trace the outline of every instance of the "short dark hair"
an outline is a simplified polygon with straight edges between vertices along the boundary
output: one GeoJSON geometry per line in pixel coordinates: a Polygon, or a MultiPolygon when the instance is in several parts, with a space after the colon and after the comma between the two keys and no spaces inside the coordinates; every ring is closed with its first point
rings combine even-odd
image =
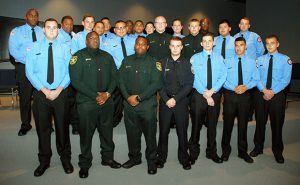
{"type": "Polygon", "coordinates": [[[237,37],[235,40],[235,43],[239,41],[241,41],[245,42],[246,45],[246,41],[245,38],[241,37],[237,37]]]}
{"type": "Polygon", "coordinates": [[[39,17],[39,13],[38,10],[34,8],[31,8],[26,11],[26,15],[28,15],[31,11],[35,11],[39,17]]]}
{"type": "Polygon", "coordinates": [[[205,36],[209,36],[213,38],[214,41],[214,34],[211,32],[209,32],[207,33],[202,36],[202,41],[205,36]]]}
{"type": "Polygon", "coordinates": [[[231,26],[230,22],[226,19],[222,19],[219,23],[218,25],[219,25],[226,23],[230,28],[231,26]]]}
{"type": "Polygon", "coordinates": [[[123,23],[126,24],[126,22],[122,20],[119,20],[115,22],[115,25],[119,23],[123,23]]]}
{"type": "Polygon", "coordinates": [[[250,23],[250,19],[247,17],[243,17],[239,20],[241,21],[242,19],[247,20],[249,21],[249,25],[250,23]]]}
{"type": "Polygon", "coordinates": [[[145,26],[145,28],[148,24],[152,24],[154,27],[154,23],[151,21],[150,21],[146,23],[145,26]]]}
{"type": "Polygon", "coordinates": [[[64,21],[64,20],[69,19],[73,21],[73,18],[71,16],[67,15],[68,16],[63,16],[61,20],[61,23],[65,22],[64,21]]]}
{"type": "Polygon", "coordinates": [[[189,26],[191,22],[198,22],[200,26],[200,21],[198,19],[194,18],[192,19],[190,19],[189,24],[189,26]]]}
{"type": "Polygon", "coordinates": [[[101,21],[105,20],[109,20],[109,21],[111,20],[107,17],[103,17],[101,20],[101,21]]]}
{"type": "Polygon", "coordinates": [[[170,41],[171,43],[172,39],[174,41],[180,41],[183,46],[183,42],[182,38],[178,37],[179,36],[175,36],[171,38],[170,41]]]}
{"type": "Polygon", "coordinates": [[[182,21],[179,19],[177,18],[172,20],[172,25],[173,25],[175,21],[179,21],[181,24],[182,26],[182,21]]]}
{"type": "Polygon", "coordinates": [[[98,33],[94,31],[89,32],[86,36],[86,40],[87,40],[89,36],[93,33],[97,34],[98,36],[98,33]]]}
{"type": "Polygon", "coordinates": [[[143,21],[141,20],[136,20],[134,24],[134,25],[138,23],[139,22],[143,24],[144,25],[143,21]]]}
{"type": "Polygon", "coordinates": [[[86,13],[83,18],[82,20],[83,22],[86,18],[91,17],[94,19],[95,19],[93,15],[89,13],[86,13]]]}
{"type": "Polygon", "coordinates": [[[44,28],[46,24],[46,22],[48,22],[52,21],[56,22],[57,26],[58,24],[58,23],[56,19],[52,18],[47,18],[44,22],[44,28]]]}
{"type": "Polygon", "coordinates": [[[149,45],[149,41],[145,36],[141,36],[139,35],[136,39],[135,43],[138,39],[138,38],[142,38],[146,40],[147,45],[149,45]]]}
{"type": "Polygon", "coordinates": [[[278,36],[274,34],[271,34],[267,36],[266,39],[268,39],[275,38],[279,43],[279,37],[278,36]]]}
{"type": "Polygon", "coordinates": [[[105,24],[101,21],[96,21],[98,22],[95,22],[94,26],[99,23],[103,24],[103,25],[105,24]]]}

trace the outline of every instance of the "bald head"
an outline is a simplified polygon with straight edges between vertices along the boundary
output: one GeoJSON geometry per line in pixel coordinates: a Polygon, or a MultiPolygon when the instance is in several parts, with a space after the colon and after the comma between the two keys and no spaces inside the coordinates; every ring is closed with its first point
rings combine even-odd
{"type": "Polygon", "coordinates": [[[155,22],[154,25],[157,32],[161,33],[165,32],[165,30],[167,26],[167,22],[165,17],[163,16],[158,16],[155,18],[155,22]]]}

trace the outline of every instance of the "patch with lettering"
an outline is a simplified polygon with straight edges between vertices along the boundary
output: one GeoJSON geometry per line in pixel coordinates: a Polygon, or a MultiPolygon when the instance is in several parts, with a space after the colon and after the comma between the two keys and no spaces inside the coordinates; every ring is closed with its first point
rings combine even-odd
{"type": "Polygon", "coordinates": [[[160,71],[162,71],[161,63],[160,62],[156,62],[156,68],[160,71]]]}
{"type": "Polygon", "coordinates": [[[287,61],[289,65],[293,65],[291,64],[293,63],[291,59],[289,58],[287,61]]]}
{"type": "Polygon", "coordinates": [[[72,56],[71,60],[70,61],[70,65],[74,65],[77,61],[77,56],[72,56]]]}

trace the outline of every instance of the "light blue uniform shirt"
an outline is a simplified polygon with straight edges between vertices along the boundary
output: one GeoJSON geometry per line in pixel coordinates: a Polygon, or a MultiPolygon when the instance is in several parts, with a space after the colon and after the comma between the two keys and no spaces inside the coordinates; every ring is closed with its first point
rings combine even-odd
{"type": "Polygon", "coordinates": [[[88,33],[86,30],[84,30],[82,31],[77,33],[73,38],[71,44],[71,54],[75,54],[78,51],[86,47],[86,37],[88,33]]]}
{"type": "MultiPolygon", "coordinates": [[[[291,78],[292,66],[292,62],[289,57],[280,53],[277,52],[273,54],[273,58],[272,77],[272,83],[271,88],[274,92],[276,94],[284,89],[290,82],[291,78]]],[[[260,77],[260,81],[259,81],[257,86],[260,91],[261,91],[266,88],[267,79],[268,73],[269,62],[270,58],[270,54],[269,53],[262,56],[257,59],[257,64],[260,77]]]]}
{"type": "Polygon", "coordinates": [[[66,44],[62,43],[57,39],[54,40],[52,45],[53,53],[54,78],[52,85],[47,82],[48,60],[48,55],[49,41],[45,38],[38,42],[32,44],[30,48],[27,53],[26,60],[26,75],[29,80],[34,87],[38,90],[40,90],[44,87],[48,89],[55,89],[61,86],[65,88],[69,85],[70,81],[69,72],[69,63],[71,56],[69,51],[69,47],[66,44]]]}
{"type": "MultiPolygon", "coordinates": [[[[208,54],[205,50],[201,51],[203,52],[197,53],[191,57],[190,61],[192,65],[192,69],[194,73],[194,82],[193,86],[200,94],[204,94],[204,91],[207,90],[207,66],[208,54]]],[[[218,92],[223,85],[226,80],[227,73],[225,64],[222,56],[214,52],[212,52],[210,56],[211,57],[212,77],[212,89],[216,92],[218,92]]]]}
{"type": "MultiPolygon", "coordinates": [[[[118,70],[119,69],[124,58],[121,43],[121,37],[117,36],[114,37],[114,38],[107,40],[108,42],[106,46],[105,44],[103,50],[106,51],[113,56],[113,57],[118,70]]],[[[125,35],[124,38],[124,40],[126,51],[127,56],[131,55],[135,53],[134,48],[135,43],[135,39],[129,36],[125,35]]]]}
{"type": "MultiPolygon", "coordinates": [[[[186,36],[184,35],[180,34],[182,35],[180,35],[177,37],[183,38],[186,36]]],[[[173,34],[173,38],[174,37],[177,35],[173,34]]]]}
{"type": "MultiPolygon", "coordinates": [[[[256,67],[256,63],[255,60],[244,55],[241,58],[242,69],[243,85],[245,85],[246,86],[248,90],[254,88],[252,87],[256,87],[257,83],[259,80],[259,76],[258,71],[256,67]]],[[[224,61],[227,69],[227,77],[224,86],[225,89],[233,91],[236,86],[238,86],[238,58],[240,58],[236,55],[224,61]]]]}
{"type": "Polygon", "coordinates": [[[147,35],[143,33],[139,34],[135,33],[133,34],[130,35],[130,36],[135,39],[139,36],[147,37],[147,35]]]}
{"type": "MultiPolygon", "coordinates": [[[[11,55],[15,58],[16,62],[19,62],[25,64],[26,57],[26,53],[28,49],[29,46],[33,43],[32,38],[32,27],[27,24],[20,26],[15,28],[11,31],[8,44],[9,46],[9,51],[11,55]]],[[[37,40],[38,41],[42,40],[44,37],[43,29],[41,27],[37,26],[34,27],[34,28],[37,40]]]]}
{"type": "MultiPolygon", "coordinates": [[[[228,35],[226,36],[225,49],[225,58],[230,58],[234,56],[235,54],[235,48],[234,41],[235,43],[235,38],[230,35],[228,35]]],[[[214,38],[214,46],[213,51],[221,55],[222,49],[223,38],[225,38],[221,35],[214,38]]]]}
{"type": "Polygon", "coordinates": [[[247,48],[245,54],[249,57],[256,59],[264,54],[265,50],[263,43],[260,36],[254,32],[248,31],[243,33],[241,32],[237,33],[234,37],[235,39],[239,37],[242,37],[242,33],[245,40],[246,40],[246,44],[247,48]]]}
{"type": "MultiPolygon", "coordinates": [[[[70,47],[71,47],[72,39],[69,34],[70,33],[65,32],[62,28],[60,28],[59,33],[57,37],[57,39],[58,39],[63,43],[64,43],[70,47]]],[[[74,35],[76,34],[72,32],[71,34],[74,35]]]]}

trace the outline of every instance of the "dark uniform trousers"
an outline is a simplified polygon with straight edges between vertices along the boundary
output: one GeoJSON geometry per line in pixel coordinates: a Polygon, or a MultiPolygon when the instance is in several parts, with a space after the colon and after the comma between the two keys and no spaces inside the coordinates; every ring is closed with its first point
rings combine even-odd
{"type": "Polygon", "coordinates": [[[66,121],[66,117],[68,109],[67,97],[67,93],[64,89],[57,98],[53,101],[46,99],[46,96],[40,91],[33,91],[33,111],[35,119],[37,133],[39,141],[39,151],[38,155],[40,164],[50,164],[50,159],[52,155],[51,144],[51,130],[52,126],[51,119],[53,114],[54,120],[55,129],[56,137],[56,143],[57,151],[60,156],[61,162],[69,162],[71,159],[71,149],[68,125],[66,121]]]}
{"type": "Polygon", "coordinates": [[[193,116],[194,121],[191,134],[188,145],[190,153],[190,158],[194,160],[196,160],[198,157],[200,153],[200,147],[199,143],[200,137],[200,131],[204,122],[206,118],[207,120],[207,144],[206,155],[209,156],[213,157],[217,154],[216,143],[216,128],[218,120],[218,118],[220,110],[220,102],[221,94],[219,93],[215,93],[212,97],[214,101],[215,105],[213,106],[208,106],[207,101],[203,96],[202,94],[199,94],[196,90],[192,96],[191,113],[192,118],[193,116]]]}
{"type": "Polygon", "coordinates": [[[77,90],[70,84],[68,88],[67,87],[68,95],[68,102],[69,106],[68,117],[68,124],[71,124],[73,128],[76,127],[78,128],[79,126],[79,118],[77,109],[76,96],[77,90]]]}
{"type": "Polygon", "coordinates": [[[113,123],[112,125],[113,117],[113,112],[114,108],[112,99],[110,97],[104,105],[99,105],[94,101],[90,101],[78,104],[78,111],[80,120],[79,123],[80,143],[81,153],[79,156],[79,164],[78,162],[80,168],[90,168],[92,164],[92,160],[93,158],[91,149],[92,145],[92,140],[95,130],[97,129],[99,133],[100,144],[102,159],[102,161],[108,161],[113,159],[114,146],[113,139],[113,123]]]}
{"type": "Polygon", "coordinates": [[[129,150],[129,155],[130,160],[137,161],[141,160],[142,155],[141,152],[141,138],[142,134],[144,134],[146,145],[146,158],[148,166],[155,165],[156,159],[157,149],[156,136],[157,126],[156,122],[157,108],[156,97],[154,96],[150,99],[140,102],[139,106],[133,107],[126,102],[126,99],[124,102],[124,113],[125,125],[129,150]]]}
{"type": "Polygon", "coordinates": [[[189,161],[189,156],[187,150],[187,131],[189,118],[188,103],[188,98],[185,98],[180,101],[176,102],[176,106],[173,108],[168,108],[168,107],[162,99],[160,99],[159,114],[159,127],[160,135],[159,133],[158,155],[158,159],[165,162],[167,158],[168,152],[168,135],[169,135],[172,117],[173,116],[175,120],[176,124],[176,130],[178,138],[179,145],[178,150],[178,158],[180,163],[183,164],[189,161]]]}
{"type": "Polygon", "coordinates": [[[255,131],[254,140],[255,147],[258,151],[262,151],[264,147],[265,135],[266,124],[268,119],[268,114],[270,117],[270,123],[272,134],[272,150],[275,155],[281,155],[283,151],[284,147],[282,139],[282,128],[284,123],[285,115],[285,109],[286,97],[283,91],[276,94],[274,96],[271,100],[267,101],[263,99],[263,93],[256,90],[255,97],[256,127],[255,131]]]}
{"type": "Polygon", "coordinates": [[[33,87],[28,79],[27,79],[25,71],[25,65],[21,63],[17,62],[15,63],[16,73],[16,78],[19,94],[20,100],[20,113],[22,125],[21,124],[21,129],[29,129],[33,126],[30,125],[31,119],[31,100],[33,91],[33,87]]]}
{"type": "Polygon", "coordinates": [[[250,103],[251,93],[250,91],[246,91],[245,93],[241,94],[237,94],[234,92],[229,90],[223,89],[224,95],[224,106],[223,108],[224,116],[223,134],[222,139],[222,147],[223,155],[229,156],[231,152],[231,148],[230,144],[231,136],[234,124],[235,117],[237,117],[238,125],[237,123],[238,131],[238,152],[241,156],[242,155],[246,154],[248,149],[247,137],[248,119],[248,113],[250,108],[249,103],[250,103]]]}
{"type": "Polygon", "coordinates": [[[111,96],[113,100],[114,104],[114,108],[113,123],[113,127],[117,126],[120,122],[123,116],[123,108],[124,110],[123,101],[123,97],[119,88],[120,87],[116,87],[112,94],[112,96],[111,96]]]}

